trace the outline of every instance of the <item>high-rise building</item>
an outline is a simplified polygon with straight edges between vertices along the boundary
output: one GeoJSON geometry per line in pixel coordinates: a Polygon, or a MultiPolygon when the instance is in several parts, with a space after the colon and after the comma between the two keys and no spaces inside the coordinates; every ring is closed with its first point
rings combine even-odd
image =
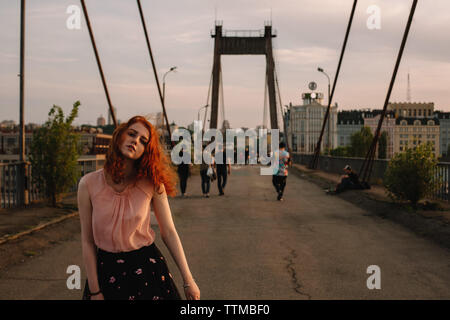
{"type": "MultiPolygon", "coordinates": [[[[314,153],[322,128],[325,115],[327,110],[327,106],[322,104],[323,98],[323,93],[310,92],[302,94],[303,105],[295,105],[289,104],[288,111],[289,118],[287,124],[287,134],[289,141],[289,145],[293,151],[308,154],[314,153]]],[[[337,111],[338,107],[336,103],[331,108],[328,121],[322,138],[321,150],[332,149],[336,148],[337,144],[337,111]]]]}
{"type": "Polygon", "coordinates": [[[105,118],[101,115],[98,119],[97,117],[97,126],[105,126],[106,122],[105,118]]]}

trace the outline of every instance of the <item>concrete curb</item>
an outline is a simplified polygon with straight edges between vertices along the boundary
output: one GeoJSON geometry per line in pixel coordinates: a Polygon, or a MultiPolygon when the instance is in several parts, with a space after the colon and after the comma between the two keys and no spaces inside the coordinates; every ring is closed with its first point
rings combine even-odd
{"type": "Polygon", "coordinates": [[[40,224],[28,230],[11,235],[8,235],[0,238],[0,245],[1,245],[9,241],[17,239],[23,236],[34,232],[45,228],[49,226],[63,221],[67,219],[78,215],[78,211],[74,211],[74,212],[68,214],[54,219],[45,223],[40,224]]]}

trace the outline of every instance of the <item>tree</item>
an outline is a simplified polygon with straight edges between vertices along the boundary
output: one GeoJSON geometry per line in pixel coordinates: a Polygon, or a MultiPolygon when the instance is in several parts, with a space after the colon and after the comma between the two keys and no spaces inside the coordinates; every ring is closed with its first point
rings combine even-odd
{"type": "Polygon", "coordinates": [[[399,200],[408,200],[415,206],[419,200],[432,194],[439,186],[439,180],[435,175],[435,169],[437,165],[437,160],[434,155],[431,143],[422,144],[413,149],[408,149],[401,153],[397,153],[391,160],[385,173],[383,182],[391,198],[399,200]]]}
{"type": "Polygon", "coordinates": [[[386,131],[383,131],[379,139],[378,146],[378,158],[381,159],[386,159],[387,157],[387,151],[388,135],[386,131]]]}
{"type": "Polygon", "coordinates": [[[350,148],[351,154],[351,156],[356,157],[365,157],[368,151],[373,140],[373,135],[369,127],[364,126],[361,130],[352,134],[350,138],[351,142],[350,148]]]}
{"type": "Polygon", "coordinates": [[[343,157],[349,157],[351,152],[350,148],[347,146],[340,146],[335,149],[332,149],[330,154],[332,155],[330,156],[343,157]]]}
{"type": "Polygon", "coordinates": [[[32,142],[30,148],[30,161],[32,166],[33,178],[33,183],[39,185],[52,206],[56,208],[57,199],[60,193],[67,192],[78,180],[80,175],[77,160],[81,152],[80,147],[78,147],[79,134],[75,134],[71,124],[78,114],[79,100],[73,104],[73,108],[69,117],[65,119],[63,111],[59,106],[54,105],[48,114],[49,118],[45,124],[34,132],[32,142]]]}

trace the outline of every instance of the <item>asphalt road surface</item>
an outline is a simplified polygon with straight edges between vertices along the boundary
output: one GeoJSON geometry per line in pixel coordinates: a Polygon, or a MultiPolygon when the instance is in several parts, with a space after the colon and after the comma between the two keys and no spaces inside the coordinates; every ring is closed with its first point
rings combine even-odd
{"type": "MultiPolygon", "coordinates": [[[[200,177],[189,177],[187,190],[189,198],[175,198],[170,200],[173,217],[193,274],[201,290],[202,299],[450,299],[450,252],[431,241],[418,236],[398,224],[374,215],[338,197],[328,196],[317,186],[292,174],[288,177],[284,202],[278,202],[269,176],[260,176],[258,167],[234,167],[228,181],[224,196],[218,196],[217,185],[213,184],[210,198],[201,197],[200,177]],[[374,265],[379,267],[380,289],[367,289],[367,279],[372,275],[367,273],[367,268],[374,265]]],[[[68,289],[65,282],[69,276],[66,272],[69,265],[81,266],[83,287],[85,274],[82,264],[79,228],[73,228],[72,235],[67,241],[56,244],[38,256],[7,269],[0,276],[0,299],[81,299],[82,289],[68,289]]],[[[159,236],[155,242],[168,260],[170,269],[180,289],[182,284],[179,272],[159,236]]],[[[152,227],[158,232],[156,220],[153,216],[152,227]]],[[[67,223],[80,224],[76,218],[67,223]]]]}

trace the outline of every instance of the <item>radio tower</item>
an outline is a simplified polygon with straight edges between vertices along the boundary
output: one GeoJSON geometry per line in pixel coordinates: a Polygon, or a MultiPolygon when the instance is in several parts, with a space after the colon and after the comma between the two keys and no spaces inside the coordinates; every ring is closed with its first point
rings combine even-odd
{"type": "Polygon", "coordinates": [[[407,102],[411,102],[411,92],[410,79],[410,75],[408,70],[407,79],[407,97],[406,95],[407,102]]]}

